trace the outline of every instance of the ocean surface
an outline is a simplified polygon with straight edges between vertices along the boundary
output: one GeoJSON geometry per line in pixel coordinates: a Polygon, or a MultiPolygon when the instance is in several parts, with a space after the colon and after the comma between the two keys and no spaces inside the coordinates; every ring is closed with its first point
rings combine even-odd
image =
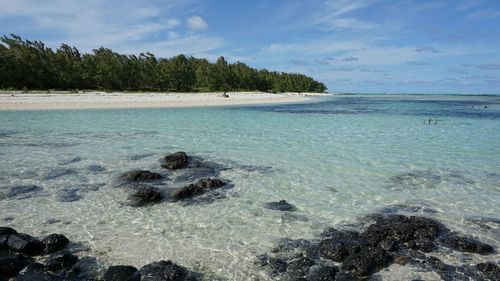
{"type": "MultiPolygon", "coordinates": [[[[500,96],[370,95],[353,95],[316,98],[310,103],[243,107],[162,109],[69,110],[0,112],[0,223],[34,235],[56,232],[65,234],[73,241],[81,242],[85,255],[95,256],[107,265],[129,264],[139,267],[150,262],[167,259],[224,280],[268,280],[269,276],[254,263],[257,255],[267,253],[281,237],[315,239],[326,227],[361,226],[367,215],[380,212],[424,215],[440,220],[454,231],[474,237],[500,248],[500,96]],[[166,202],[146,207],[132,207],[127,204],[130,188],[119,180],[120,174],[135,169],[146,169],[160,173],[169,178],[155,185],[164,189],[179,187],[192,181],[198,176],[161,169],[159,159],[175,151],[182,151],[216,165],[219,177],[231,183],[230,187],[191,202],[177,203],[166,202]],[[294,213],[265,209],[265,203],[284,199],[298,208],[294,213]]],[[[420,278],[431,280],[437,276],[399,266],[392,266],[378,274],[385,280],[420,278]]],[[[440,257],[449,263],[480,260],[498,261],[499,254],[486,256],[449,254],[440,257]]]]}

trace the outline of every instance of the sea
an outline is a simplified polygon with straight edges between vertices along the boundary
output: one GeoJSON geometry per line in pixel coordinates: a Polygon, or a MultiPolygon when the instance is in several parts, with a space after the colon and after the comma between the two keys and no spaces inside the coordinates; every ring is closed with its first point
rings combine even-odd
{"type": "MultiPolygon", "coordinates": [[[[384,213],[426,216],[439,220],[452,230],[500,248],[500,95],[357,95],[313,97],[309,101],[295,104],[185,108],[6,111],[0,112],[0,224],[40,237],[53,232],[64,234],[80,248],[81,254],[94,257],[107,266],[124,264],[138,267],[157,260],[170,260],[218,280],[273,280],[256,262],[256,256],[268,253],[282,238],[315,240],[325,228],[362,228],[370,215],[384,213]],[[177,202],[166,201],[151,206],[135,207],[128,203],[132,187],[120,179],[121,174],[136,169],[149,170],[164,175],[165,179],[151,184],[166,192],[193,182],[204,176],[218,177],[229,183],[226,187],[197,199],[177,202]],[[211,167],[188,173],[161,168],[160,158],[181,150],[211,167]],[[296,206],[294,212],[267,209],[266,203],[284,200],[296,206]]],[[[395,265],[378,272],[381,280],[440,280],[431,272],[395,265]]],[[[486,255],[447,253],[439,257],[450,264],[500,260],[500,254],[486,255]]]]}

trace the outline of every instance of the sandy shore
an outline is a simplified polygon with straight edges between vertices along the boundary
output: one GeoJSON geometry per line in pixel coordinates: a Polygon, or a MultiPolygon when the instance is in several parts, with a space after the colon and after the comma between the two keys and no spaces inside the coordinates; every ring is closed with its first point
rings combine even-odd
{"type": "Polygon", "coordinates": [[[302,94],[296,93],[289,93],[275,94],[255,92],[244,92],[228,93],[228,98],[221,97],[221,93],[105,93],[101,92],[69,93],[32,93],[10,92],[0,92],[0,110],[39,110],[62,109],[80,109],[103,108],[144,108],[167,107],[186,107],[209,106],[244,105],[261,104],[286,103],[302,102],[309,100],[311,96],[321,96],[327,94],[313,93],[302,94]]]}

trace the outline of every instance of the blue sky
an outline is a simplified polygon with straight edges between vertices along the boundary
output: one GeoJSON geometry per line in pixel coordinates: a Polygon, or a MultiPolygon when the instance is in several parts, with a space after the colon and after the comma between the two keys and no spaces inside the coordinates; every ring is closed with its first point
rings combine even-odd
{"type": "Polygon", "coordinates": [[[500,93],[500,0],[267,0],[144,0],[140,1],[118,0],[0,0],[0,34],[16,33],[26,39],[41,40],[53,48],[64,42],[75,46],[85,53],[102,46],[124,53],[152,52],[158,56],[171,56],[182,53],[212,60],[223,54],[230,62],[241,61],[253,67],[283,71],[304,73],[326,83],[330,92],[398,92],[451,93],[500,93]]]}

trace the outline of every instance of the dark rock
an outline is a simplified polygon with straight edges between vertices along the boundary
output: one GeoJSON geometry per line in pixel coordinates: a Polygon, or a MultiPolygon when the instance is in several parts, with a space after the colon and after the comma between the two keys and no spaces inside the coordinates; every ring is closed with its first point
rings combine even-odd
{"type": "Polygon", "coordinates": [[[24,257],[13,254],[1,254],[0,257],[0,276],[4,276],[4,277],[8,278],[12,277],[16,275],[25,267],[29,264],[29,259],[28,259],[24,257]]]}
{"type": "Polygon", "coordinates": [[[282,214],[281,219],[284,221],[288,221],[292,222],[297,221],[306,222],[310,221],[308,217],[304,215],[292,213],[286,212],[282,214]]]}
{"type": "Polygon", "coordinates": [[[362,249],[359,253],[349,255],[345,260],[341,268],[346,271],[349,271],[358,276],[367,276],[372,274],[387,266],[389,264],[390,258],[386,251],[381,248],[375,247],[367,247],[362,249]]]}
{"type": "Polygon", "coordinates": [[[87,167],[88,171],[95,173],[105,171],[106,169],[105,167],[101,165],[94,164],[87,167]]]}
{"type": "Polygon", "coordinates": [[[490,262],[486,263],[481,263],[476,265],[476,267],[480,272],[484,278],[487,278],[487,280],[500,280],[500,266],[497,264],[490,262]]]}
{"type": "Polygon", "coordinates": [[[196,168],[192,168],[186,169],[183,173],[183,174],[177,176],[175,179],[178,182],[194,181],[203,178],[211,177],[215,177],[219,175],[220,173],[218,169],[205,167],[194,167],[196,168]]]}
{"type": "Polygon", "coordinates": [[[257,256],[257,264],[262,267],[268,266],[270,272],[273,276],[277,275],[286,271],[288,266],[286,262],[280,259],[279,259],[265,255],[259,255],[261,256],[257,256]]]}
{"type": "Polygon", "coordinates": [[[49,256],[46,261],[46,266],[47,270],[54,272],[57,271],[64,269],[68,269],[70,268],[78,262],[78,258],[77,256],[65,251],[57,253],[56,253],[49,256]]]}
{"type": "Polygon", "coordinates": [[[158,180],[163,178],[163,176],[157,173],[146,170],[135,170],[133,171],[127,172],[121,175],[121,179],[128,181],[136,182],[139,181],[149,181],[158,180]]]}
{"type": "Polygon", "coordinates": [[[29,265],[14,278],[13,281],[62,281],[62,280],[51,274],[47,272],[45,266],[39,263],[34,263],[29,265]]]}
{"type": "Polygon", "coordinates": [[[0,250],[8,250],[8,246],[7,243],[9,235],[10,234],[0,234],[0,250]]]}
{"type": "Polygon", "coordinates": [[[6,234],[8,235],[13,234],[17,234],[17,231],[15,229],[8,227],[0,227],[0,235],[6,234]]]}
{"type": "Polygon", "coordinates": [[[12,234],[17,234],[17,231],[9,227],[0,227],[0,250],[4,250],[8,249],[7,240],[8,242],[8,237],[12,234]]]}
{"type": "Polygon", "coordinates": [[[182,152],[177,152],[166,156],[163,160],[164,160],[162,164],[160,165],[164,168],[165,168],[173,170],[180,169],[185,167],[189,164],[188,159],[188,157],[186,153],[181,151],[182,152]]]}
{"type": "Polygon", "coordinates": [[[40,255],[44,252],[45,248],[45,244],[39,240],[29,235],[25,234],[21,234],[11,234],[8,238],[7,244],[10,250],[19,253],[24,254],[30,256],[35,256],[40,255]]]}
{"type": "Polygon", "coordinates": [[[286,262],[280,259],[274,258],[271,257],[269,260],[268,265],[272,273],[272,274],[276,274],[284,272],[287,270],[287,266],[288,266],[286,262]]]}
{"type": "Polygon", "coordinates": [[[31,193],[41,192],[44,189],[40,187],[35,185],[28,185],[26,186],[18,186],[12,187],[8,193],[7,192],[7,197],[11,198],[15,197],[19,199],[25,199],[30,197],[31,193]]]}
{"type": "Polygon", "coordinates": [[[313,270],[306,276],[306,280],[311,281],[332,281],[337,280],[336,277],[337,271],[338,273],[338,268],[331,266],[326,266],[313,270]]]}
{"type": "Polygon", "coordinates": [[[69,169],[57,169],[49,172],[45,175],[44,180],[50,180],[59,178],[64,176],[75,175],[79,173],[75,170],[69,169]]]}
{"type": "Polygon", "coordinates": [[[293,251],[297,249],[305,249],[309,248],[313,246],[313,243],[307,240],[303,239],[295,239],[284,238],[280,239],[276,246],[271,249],[271,252],[276,253],[278,252],[293,251]]]}
{"type": "Polygon", "coordinates": [[[339,240],[332,238],[324,240],[320,243],[318,250],[321,257],[337,262],[341,262],[349,255],[348,246],[344,241],[339,240]]]}
{"type": "Polygon", "coordinates": [[[188,280],[189,272],[187,269],[174,263],[171,261],[159,261],[143,266],[140,270],[141,277],[141,281],[179,281],[188,280]]]}
{"type": "Polygon", "coordinates": [[[398,249],[399,246],[398,241],[390,237],[389,238],[382,240],[379,244],[379,246],[383,249],[387,251],[392,252],[398,249]]]}
{"type": "Polygon", "coordinates": [[[419,250],[423,252],[430,252],[433,250],[434,246],[434,244],[432,240],[424,237],[425,238],[420,238],[413,240],[409,242],[409,247],[414,250],[419,250]]]}
{"type": "Polygon", "coordinates": [[[138,206],[136,207],[142,206],[159,203],[162,199],[163,197],[161,193],[156,189],[152,187],[148,186],[142,186],[137,188],[137,189],[129,198],[131,201],[131,205],[134,206],[138,206]]]}
{"type": "Polygon", "coordinates": [[[138,273],[137,275],[138,271],[136,268],[132,266],[110,266],[105,272],[103,277],[103,281],[138,281],[140,280],[140,276],[138,273]]]}
{"type": "MultiPolygon", "coordinates": [[[[350,272],[340,271],[342,272],[337,273],[335,281],[356,281],[361,279],[357,277],[350,272]]],[[[365,280],[364,278],[363,280],[365,280]]]]}
{"type": "Polygon", "coordinates": [[[81,161],[82,160],[81,158],[77,156],[76,158],[75,156],[75,158],[64,161],[59,162],[58,164],[61,165],[66,165],[76,163],[81,161]]]}
{"type": "Polygon", "coordinates": [[[445,235],[439,239],[440,244],[449,248],[464,252],[468,252],[482,254],[490,254],[494,253],[494,248],[490,245],[481,242],[475,239],[468,237],[459,236],[453,233],[448,233],[450,234],[445,235]]]}
{"type": "Polygon", "coordinates": [[[288,262],[287,271],[298,271],[303,274],[306,274],[311,266],[312,266],[316,263],[313,260],[307,257],[301,256],[288,262]]]}
{"type": "Polygon", "coordinates": [[[293,205],[284,200],[281,200],[277,202],[269,202],[264,205],[265,208],[273,210],[286,211],[296,211],[296,207],[293,205]]]}
{"type": "Polygon", "coordinates": [[[183,187],[175,191],[170,194],[171,199],[176,200],[180,200],[193,197],[204,193],[212,189],[219,188],[225,185],[225,184],[222,180],[218,179],[206,178],[207,179],[202,179],[195,183],[196,184],[191,184],[183,187]]]}
{"type": "Polygon", "coordinates": [[[45,245],[45,252],[47,253],[51,253],[64,249],[68,244],[70,242],[68,238],[61,234],[51,234],[42,239],[42,241],[45,245]]]}
{"type": "Polygon", "coordinates": [[[65,187],[59,190],[58,191],[56,197],[59,202],[67,202],[65,203],[77,201],[81,199],[83,197],[82,196],[78,194],[79,188],[73,187],[65,187]]]}

